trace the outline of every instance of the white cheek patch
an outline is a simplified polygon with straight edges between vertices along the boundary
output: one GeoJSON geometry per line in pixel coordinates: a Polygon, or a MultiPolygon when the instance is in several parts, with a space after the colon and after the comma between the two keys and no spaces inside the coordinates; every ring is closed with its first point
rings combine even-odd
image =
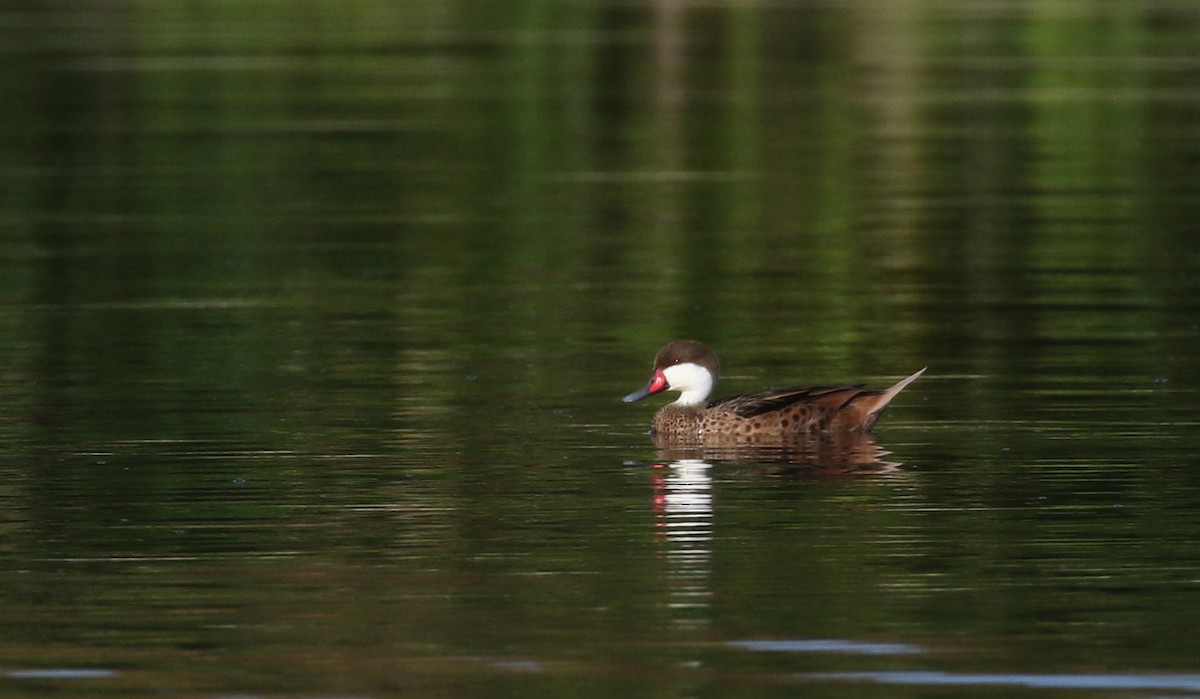
{"type": "Polygon", "coordinates": [[[670,390],[676,390],[681,392],[680,397],[673,404],[682,406],[691,406],[703,404],[711,392],[714,384],[714,379],[707,369],[699,365],[689,362],[671,366],[661,370],[668,382],[670,390]]]}

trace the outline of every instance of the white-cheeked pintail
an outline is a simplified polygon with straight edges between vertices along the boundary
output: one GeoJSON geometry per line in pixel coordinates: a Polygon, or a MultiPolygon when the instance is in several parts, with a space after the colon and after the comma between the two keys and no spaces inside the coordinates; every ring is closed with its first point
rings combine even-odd
{"type": "Polygon", "coordinates": [[[665,390],[680,391],[680,398],[658,410],[651,425],[656,435],[687,439],[721,436],[754,438],[809,434],[821,432],[849,432],[869,430],[881,416],[888,403],[909,384],[923,374],[922,369],[884,390],[864,390],[862,386],[829,386],[779,389],[733,396],[707,402],[719,374],[720,363],[716,354],[702,343],[692,340],[675,340],[662,347],[655,357],[652,377],[646,386],[624,397],[624,402],[633,402],[665,390]]]}

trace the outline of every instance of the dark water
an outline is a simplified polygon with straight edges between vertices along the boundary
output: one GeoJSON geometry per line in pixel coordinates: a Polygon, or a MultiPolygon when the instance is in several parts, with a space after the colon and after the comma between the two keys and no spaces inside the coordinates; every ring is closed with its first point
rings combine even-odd
{"type": "Polygon", "coordinates": [[[963,695],[1179,696],[1200,694],[1200,438],[1195,411],[1200,383],[1200,10],[1191,2],[844,3],[514,2],[177,3],[18,3],[0,13],[0,694],[91,696],[934,696],[963,695]],[[773,385],[851,381],[883,386],[926,365],[929,371],[895,401],[872,441],[839,450],[674,453],[655,448],[644,433],[655,405],[619,402],[646,380],[654,350],[672,337],[699,337],[722,353],[720,395],[773,385]]]}

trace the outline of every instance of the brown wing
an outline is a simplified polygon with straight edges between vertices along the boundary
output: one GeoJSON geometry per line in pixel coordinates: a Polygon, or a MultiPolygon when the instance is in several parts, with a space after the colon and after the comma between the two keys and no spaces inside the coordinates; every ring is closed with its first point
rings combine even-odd
{"type": "Polygon", "coordinates": [[[709,405],[709,410],[719,406],[727,410],[731,410],[741,418],[751,418],[766,413],[784,409],[801,403],[806,404],[819,412],[835,413],[863,393],[861,386],[826,386],[771,390],[758,393],[732,396],[715,401],[709,405]]]}

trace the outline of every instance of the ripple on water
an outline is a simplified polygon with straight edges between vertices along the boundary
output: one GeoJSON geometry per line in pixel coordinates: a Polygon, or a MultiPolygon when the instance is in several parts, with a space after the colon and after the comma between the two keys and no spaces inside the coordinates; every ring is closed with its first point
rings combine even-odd
{"type": "Polygon", "coordinates": [[[832,653],[870,655],[902,655],[923,653],[924,649],[914,645],[901,643],[868,642],[837,639],[781,639],[777,640],[745,640],[728,642],[731,647],[759,652],[810,653],[832,653]]]}
{"type": "Polygon", "coordinates": [[[1200,691],[1200,675],[1146,674],[992,674],[958,673],[931,671],[889,671],[869,672],[845,672],[811,673],[802,676],[807,679],[822,680],[835,680],[896,685],[961,686],[1014,686],[1032,688],[1074,689],[1169,690],[1200,691]]]}

